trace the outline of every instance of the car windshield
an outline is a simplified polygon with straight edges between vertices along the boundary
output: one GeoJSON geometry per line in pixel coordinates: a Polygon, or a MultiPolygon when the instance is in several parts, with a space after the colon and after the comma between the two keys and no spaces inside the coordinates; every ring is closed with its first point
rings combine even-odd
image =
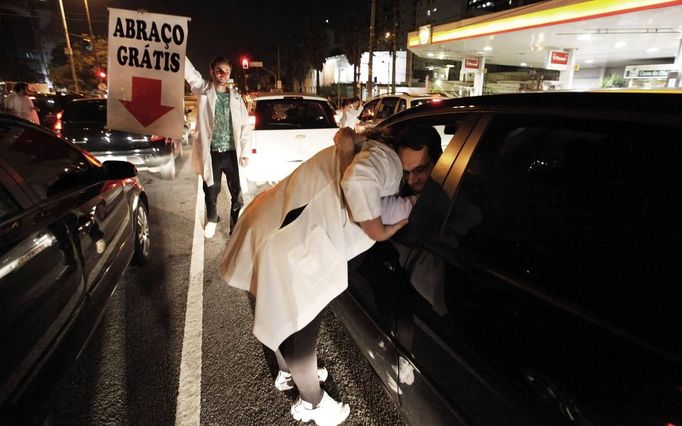
{"type": "Polygon", "coordinates": [[[255,115],[256,117],[255,130],[294,129],[306,129],[329,128],[337,127],[334,119],[333,112],[326,102],[322,101],[299,98],[284,98],[282,99],[265,99],[256,101],[255,115]]]}
{"type": "Polygon", "coordinates": [[[105,123],[107,119],[106,116],[106,103],[102,101],[86,102],[77,101],[68,103],[65,107],[63,118],[64,121],[77,121],[98,122],[105,123]]]}

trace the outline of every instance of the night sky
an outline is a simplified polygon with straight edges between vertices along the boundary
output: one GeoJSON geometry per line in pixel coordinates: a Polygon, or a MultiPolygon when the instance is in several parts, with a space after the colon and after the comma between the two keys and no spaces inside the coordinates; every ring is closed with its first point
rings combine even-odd
{"type": "MultiPolygon", "coordinates": [[[[217,55],[228,56],[236,65],[241,56],[247,56],[252,60],[263,60],[266,66],[274,67],[277,45],[297,42],[286,29],[291,25],[306,25],[310,22],[323,23],[326,18],[330,21],[328,25],[333,26],[337,20],[359,13],[369,13],[370,0],[312,0],[308,1],[262,0],[221,1],[193,0],[195,1],[158,0],[132,1],[128,0],[88,0],[95,34],[105,35],[108,21],[107,7],[127,9],[145,9],[150,12],[170,14],[190,17],[187,54],[199,71],[205,72],[211,59],[217,55]]],[[[73,33],[87,33],[83,0],[64,0],[65,13],[69,19],[69,30],[73,33]]]]}

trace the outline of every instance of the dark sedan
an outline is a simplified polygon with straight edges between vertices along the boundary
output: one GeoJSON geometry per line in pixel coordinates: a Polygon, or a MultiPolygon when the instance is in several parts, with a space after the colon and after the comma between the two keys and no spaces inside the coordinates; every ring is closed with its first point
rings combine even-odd
{"type": "Polygon", "coordinates": [[[136,175],[135,167],[130,163],[113,161],[103,163],[44,129],[12,116],[0,113],[0,424],[23,424],[37,420],[57,381],[75,360],[101,317],[104,307],[131,259],[141,264],[148,260],[151,253],[147,197],[136,175]]]}
{"type": "Polygon", "coordinates": [[[162,179],[173,179],[176,173],[175,162],[176,156],[182,155],[182,140],[158,136],[137,134],[107,129],[107,110],[106,99],[95,98],[74,100],[65,105],[61,118],[55,129],[62,137],[88,151],[101,161],[114,160],[131,162],[140,170],[147,170],[160,173],[162,179]]]}
{"type": "Polygon", "coordinates": [[[40,124],[48,128],[53,129],[59,118],[59,114],[63,109],[66,104],[72,100],[82,98],[83,96],[79,94],[44,93],[36,94],[30,96],[37,110],[40,122],[40,124]]]}
{"type": "Polygon", "coordinates": [[[412,424],[545,425],[682,425],[682,282],[679,265],[682,253],[682,201],[677,192],[682,185],[680,162],[682,155],[682,92],[670,93],[538,93],[466,98],[417,107],[389,118],[383,125],[397,132],[417,124],[433,126],[447,145],[409,218],[409,224],[388,242],[379,243],[349,263],[349,289],[334,302],[335,310],[384,383],[406,419],[412,424]]]}

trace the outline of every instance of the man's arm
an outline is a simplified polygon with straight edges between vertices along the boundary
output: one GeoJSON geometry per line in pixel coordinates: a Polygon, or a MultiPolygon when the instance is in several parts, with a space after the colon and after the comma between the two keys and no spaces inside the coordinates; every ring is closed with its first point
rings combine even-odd
{"type": "Polygon", "coordinates": [[[200,74],[195,68],[191,62],[188,57],[185,57],[185,79],[189,85],[191,89],[192,93],[198,96],[206,90],[207,83],[200,74]]]}

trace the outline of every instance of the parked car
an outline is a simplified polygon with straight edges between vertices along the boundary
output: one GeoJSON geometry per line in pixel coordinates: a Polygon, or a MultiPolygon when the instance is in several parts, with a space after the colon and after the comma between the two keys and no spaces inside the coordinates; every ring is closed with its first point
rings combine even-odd
{"type": "Polygon", "coordinates": [[[0,343],[0,424],[39,424],[45,406],[63,373],[72,366],[98,323],[109,298],[130,261],[144,264],[151,256],[148,199],[131,163],[116,161],[101,162],[45,129],[10,115],[0,113],[0,343]]]}
{"type": "Polygon", "coordinates": [[[154,135],[143,135],[113,130],[106,128],[106,118],[107,112],[106,99],[94,98],[73,100],[65,105],[60,121],[56,123],[55,130],[64,138],[88,151],[101,161],[115,160],[120,161],[128,161],[135,165],[138,170],[147,170],[153,172],[158,172],[163,179],[174,179],[176,171],[175,165],[176,157],[182,155],[182,140],[154,135]]]}
{"type": "Polygon", "coordinates": [[[361,132],[376,126],[386,119],[397,113],[407,109],[427,103],[440,102],[448,98],[440,94],[423,94],[395,93],[397,94],[382,95],[368,101],[363,107],[358,118],[359,122],[356,126],[356,131],[361,132]]]}
{"type": "Polygon", "coordinates": [[[252,153],[249,165],[240,171],[249,182],[249,186],[265,182],[277,182],[290,174],[299,164],[308,159],[325,147],[333,145],[333,137],[338,129],[334,116],[334,110],[327,99],[318,96],[298,94],[259,94],[252,97],[250,118],[252,127],[252,153]]]}
{"type": "Polygon", "coordinates": [[[34,94],[30,96],[33,102],[35,107],[37,107],[40,124],[50,129],[53,129],[55,124],[59,118],[58,115],[64,108],[65,104],[72,100],[82,98],[82,95],[73,93],[69,94],[55,93],[43,93],[39,94],[34,94]]]}
{"type": "Polygon", "coordinates": [[[449,100],[410,109],[381,123],[396,132],[418,124],[434,126],[450,141],[412,211],[408,225],[388,242],[379,243],[349,262],[349,287],[332,306],[410,424],[548,425],[682,425],[682,282],[679,271],[682,248],[682,200],[676,193],[682,182],[679,163],[682,156],[682,90],[675,93],[546,93],[502,95],[449,100]]]}

